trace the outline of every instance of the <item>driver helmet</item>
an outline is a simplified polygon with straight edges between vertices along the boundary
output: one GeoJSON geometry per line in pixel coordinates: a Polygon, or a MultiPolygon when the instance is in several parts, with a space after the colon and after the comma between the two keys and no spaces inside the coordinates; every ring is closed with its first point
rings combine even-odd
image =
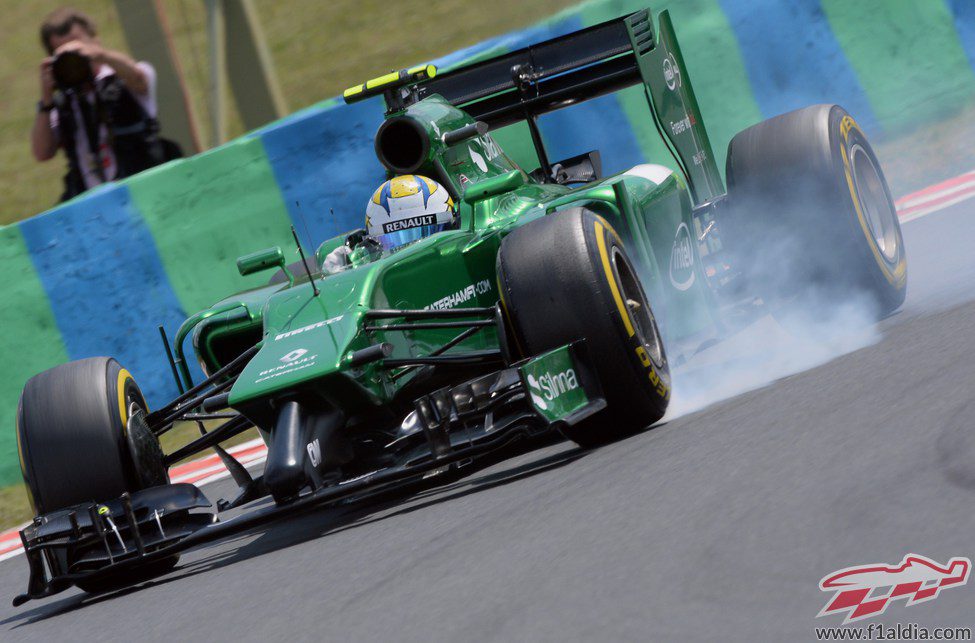
{"type": "Polygon", "coordinates": [[[392,250],[446,229],[454,220],[453,202],[445,188],[435,181],[421,175],[404,175],[395,177],[383,183],[375,192],[367,205],[366,226],[369,236],[375,239],[385,250],[392,250]]]}

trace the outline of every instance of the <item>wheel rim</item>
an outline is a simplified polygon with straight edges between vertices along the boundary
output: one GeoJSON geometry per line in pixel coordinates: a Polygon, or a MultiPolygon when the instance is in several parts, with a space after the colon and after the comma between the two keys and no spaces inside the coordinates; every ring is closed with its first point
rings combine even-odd
{"type": "Polygon", "coordinates": [[[123,424],[127,424],[137,409],[141,409],[145,414],[149,413],[148,407],[143,397],[131,379],[126,381],[124,394],[127,416],[124,420],[123,424]]]}
{"type": "Polygon", "coordinates": [[[634,331],[653,363],[658,366],[663,366],[665,359],[657,325],[653,316],[652,311],[641,286],[629,263],[617,246],[612,248],[612,260],[614,272],[617,279],[624,302],[628,309],[634,325],[634,331]]]}
{"type": "Polygon", "coordinates": [[[897,215],[888,197],[880,173],[873,160],[863,147],[857,144],[852,147],[850,154],[853,178],[858,199],[874,242],[888,263],[894,263],[899,253],[899,240],[897,234],[897,215]]]}

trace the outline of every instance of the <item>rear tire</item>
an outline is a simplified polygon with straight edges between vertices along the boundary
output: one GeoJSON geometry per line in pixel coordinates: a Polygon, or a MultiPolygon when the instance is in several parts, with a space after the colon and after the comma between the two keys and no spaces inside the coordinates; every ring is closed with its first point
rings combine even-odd
{"type": "Polygon", "coordinates": [[[513,343],[525,358],[582,339],[607,401],[607,409],[563,431],[567,437],[584,447],[591,447],[624,437],[657,422],[665,413],[670,398],[670,375],[661,337],[646,295],[617,234],[605,220],[584,208],[574,208],[541,218],[515,230],[504,239],[498,257],[497,268],[503,308],[513,331],[513,343]]]}
{"type": "Polygon", "coordinates": [[[902,304],[906,294],[907,268],[903,240],[894,204],[878,160],[866,138],[851,116],[838,105],[815,105],[770,119],[736,134],[729,146],[727,169],[731,211],[720,232],[752,292],[762,297],[779,320],[798,314],[806,318],[821,318],[843,303],[864,300],[873,318],[887,316],[902,304]]]}

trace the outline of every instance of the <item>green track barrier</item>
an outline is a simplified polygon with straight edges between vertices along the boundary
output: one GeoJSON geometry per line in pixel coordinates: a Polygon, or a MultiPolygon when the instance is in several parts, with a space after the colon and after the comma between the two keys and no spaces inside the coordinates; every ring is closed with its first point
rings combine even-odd
{"type": "Polygon", "coordinates": [[[947,6],[940,0],[911,1],[907,0],[822,0],[822,5],[834,34],[842,47],[887,135],[894,135],[952,114],[975,95],[975,79],[947,6]]]}
{"type": "Polygon", "coordinates": [[[268,246],[281,245],[289,258],[295,254],[288,213],[260,138],[249,138],[235,141],[215,150],[138,175],[128,182],[132,197],[152,233],[171,285],[186,312],[200,310],[247,284],[256,286],[267,281],[269,275],[263,274],[242,279],[236,270],[235,261],[237,257],[268,246]]]}
{"type": "Polygon", "coordinates": [[[4,418],[0,432],[0,487],[21,481],[14,426],[17,401],[24,383],[32,374],[68,359],[63,343],[45,292],[32,264],[19,228],[15,226],[0,227],[0,274],[4,275],[3,302],[0,306],[0,360],[6,371],[0,381],[0,418],[4,418]]]}

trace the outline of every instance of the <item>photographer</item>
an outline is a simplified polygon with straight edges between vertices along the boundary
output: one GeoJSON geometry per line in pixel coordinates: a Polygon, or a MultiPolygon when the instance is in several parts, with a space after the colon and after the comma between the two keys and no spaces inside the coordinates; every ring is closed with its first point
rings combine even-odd
{"type": "Polygon", "coordinates": [[[61,8],[48,15],[40,29],[41,42],[50,56],[43,59],[40,66],[41,96],[31,134],[32,152],[37,161],[47,161],[55,156],[59,147],[64,149],[68,162],[62,202],[102,183],[128,176],[181,155],[176,145],[159,137],[155,89],[155,71],[149,63],[135,61],[124,53],[104,48],[99,42],[95,25],[87,15],[71,9],[61,8]]]}

